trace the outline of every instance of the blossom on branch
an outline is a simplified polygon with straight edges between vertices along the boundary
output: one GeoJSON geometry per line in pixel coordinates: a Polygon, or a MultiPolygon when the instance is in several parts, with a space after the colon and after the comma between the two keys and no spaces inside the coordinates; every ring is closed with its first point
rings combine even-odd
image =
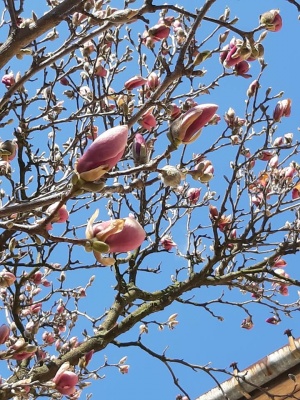
{"type": "Polygon", "coordinates": [[[171,125],[168,133],[168,137],[171,143],[177,148],[180,144],[189,144],[195,141],[199,136],[203,127],[212,119],[216,112],[218,108],[218,106],[214,104],[204,104],[193,107],[185,113],[176,119],[171,125]]]}
{"type": "Polygon", "coordinates": [[[95,140],[76,163],[75,168],[77,172],[82,180],[91,182],[99,179],[106,173],[116,165],[123,155],[127,143],[128,129],[128,125],[122,125],[109,129],[95,139],[95,140]]]}

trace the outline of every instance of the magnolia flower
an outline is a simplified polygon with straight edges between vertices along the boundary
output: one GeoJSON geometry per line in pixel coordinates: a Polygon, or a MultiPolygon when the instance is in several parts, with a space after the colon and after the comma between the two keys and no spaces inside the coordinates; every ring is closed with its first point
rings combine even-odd
{"type": "Polygon", "coordinates": [[[8,74],[5,74],[2,78],[2,83],[7,87],[5,88],[10,88],[11,86],[15,84],[15,78],[13,73],[12,72],[8,74]]]}
{"type": "Polygon", "coordinates": [[[191,143],[196,140],[199,136],[203,127],[211,120],[215,113],[218,108],[218,106],[214,104],[204,104],[193,107],[185,113],[176,119],[170,126],[168,137],[171,143],[177,148],[180,143],[187,144],[191,143]]]}
{"type": "Polygon", "coordinates": [[[295,200],[299,198],[300,196],[300,182],[299,182],[293,187],[292,192],[292,199],[295,200]]]}
{"type": "Polygon", "coordinates": [[[160,24],[155,25],[148,30],[148,34],[152,40],[157,41],[159,41],[168,38],[168,37],[170,33],[170,27],[165,24],[162,23],[158,23],[160,24]]]}
{"type": "Polygon", "coordinates": [[[282,117],[289,117],[291,113],[291,103],[292,103],[291,99],[285,99],[278,101],[278,102],[273,113],[273,118],[274,122],[278,122],[280,121],[282,117]]]}
{"type": "MultiPolygon", "coordinates": [[[[69,216],[69,214],[67,210],[66,205],[62,205],[62,207],[61,207],[56,211],[51,220],[51,222],[56,223],[65,223],[67,220],[69,216]]],[[[47,215],[51,215],[55,210],[59,202],[55,202],[47,208],[46,213],[47,215]]]]}
{"type": "Polygon", "coordinates": [[[254,80],[249,86],[247,92],[247,96],[250,97],[254,96],[260,86],[258,80],[254,80]]]}
{"type": "Polygon", "coordinates": [[[268,318],[264,321],[266,322],[273,325],[278,325],[280,323],[280,319],[276,316],[273,316],[268,318]]]}
{"type": "Polygon", "coordinates": [[[55,389],[61,393],[61,394],[69,396],[73,394],[76,390],[75,386],[78,382],[78,375],[73,372],[67,370],[70,368],[70,362],[65,362],[67,363],[63,363],[61,367],[60,367],[52,381],[55,383],[55,389]]]}
{"type": "Polygon", "coordinates": [[[136,134],[132,145],[132,153],[135,165],[147,164],[149,156],[146,142],[144,138],[141,134],[136,134]]]}
{"type": "Polygon", "coordinates": [[[130,366],[125,364],[123,365],[119,365],[119,372],[123,374],[127,374],[129,371],[130,366]]]}
{"type": "Polygon", "coordinates": [[[199,200],[200,196],[201,189],[199,188],[190,188],[187,193],[187,197],[188,199],[191,204],[197,204],[198,200],[199,200]]]}
{"type": "Polygon", "coordinates": [[[107,75],[107,70],[102,66],[102,62],[103,60],[100,56],[96,61],[94,73],[97,76],[102,77],[106,77],[107,75]]]}
{"type": "Polygon", "coordinates": [[[259,20],[260,24],[264,26],[266,30],[274,32],[278,32],[282,27],[282,19],[279,13],[279,9],[274,9],[260,15],[260,19],[259,20]]]}
{"type": "Polygon", "coordinates": [[[235,75],[244,77],[245,78],[250,78],[252,75],[246,73],[248,72],[250,68],[250,64],[247,61],[243,60],[235,65],[233,71],[235,74],[235,75]]]}
{"type": "Polygon", "coordinates": [[[167,235],[166,235],[161,238],[160,243],[163,248],[168,251],[172,250],[172,248],[177,246],[177,244],[172,240],[171,236],[167,235]]]}
{"type": "Polygon", "coordinates": [[[104,265],[112,265],[115,260],[111,258],[102,259],[101,253],[128,252],[137,249],[145,239],[145,231],[139,223],[134,217],[130,216],[123,219],[115,219],[94,224],[94,222],[98,215],[98,209],[90,219],[87,225],[86,233],[86,237],[88,240],[88,248],[90,245],[90,250],[93,251],[97,260],[104,265]]]}
{"type": "Polygon", "coordinates": [[[147,111],[147,112],[142,115],[138,122],[143,128],[149,131],[151,131],[156,127],[157,123],[156,119],[155,118],[152,113],[155,107],[150,107],[147,111]]]}
{"type": "Polygon", "coordinates": [[[150,90],[154,91],[160,84],[160,80],[158,76],[155,72],[151,72],[147,79],[147,86],[150,90]]]}
{"type": "Polygon", "coordinates": [[[78,161],[75,167],[81,179],[92,182],[99,179],[107,172],[114,167],[121,158],[124,152],[127,143],[128,129],[128,125],[122,125],[110,129],[104,132],[102,135],[98,136],[88,149],[78,161]]]}
{"type": "Polygon", "coordinates": [[[210,160],[204,160],[195,165],[194,170],[190,171],[189,172],[193,179],[198,180],[202,183],[206,183],[210,181],[214,176],[214,168],[210,160]]]}
{"type": "Polygon", "coordinates": [[[12,285],[15,281],[16,280],[16,276],[12,273],[6,270],[4,270],[0,272],[0,287],[8,287],[12,285]]]}
{"type": "Polygon", "coordinates": [[[127,81],[126,81],[124,85],[125,89],[130,90],[131,90],[138,87],[145,85],[147,83],[147,79],[144,78],[140,76],[133,76],[135,77],[131,78],[127,81]]]}
{"type": "Polygon", "coordinates": [[[0,327],[0,344],[4,344],[8,339],[10,334],[10,329],[7,325],[3,324],[0,327]]]}
{"type": "Polygon", "coordinates": [[[241,328],[243,328],[249,330],[253,328],[254,324],[251,317],[247,317],[247,318],[243,320],[241,324],[241,328]]]}

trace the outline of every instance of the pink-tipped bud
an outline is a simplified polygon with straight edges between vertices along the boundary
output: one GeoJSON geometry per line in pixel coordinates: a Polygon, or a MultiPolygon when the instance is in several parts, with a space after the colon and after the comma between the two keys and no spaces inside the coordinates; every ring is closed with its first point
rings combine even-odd
{"type": "Polygon", "coordinates": [[[273,316],[266,319],[267,324],[268,323],[274,325],[278,325],[280,323],[280,319],[276,316],[273,316]]]}
{"type": "Polygon", "coordinates": [[[160,80],[158,76],[155,72],[151,72],[147,79],[147,86],[150,90],[154,91],[160,84],[160,80]]]}
{"type": "Polygon", "coordinates": [[[166,235],[161,238],[160,243],[163,248],[168,251],[172,250],[172,248],[177,246],[175,242],[174,242],[171,237],[172,236],[166,235]]]}
{"type": "MultiPolygon", "coordinates": [[[[64,205],[58,209],[53,216],[51,220],[52,223],[64,223],[68,220],[69,216],[69,214],[65,205],[64,205]]],[[[46,213],[47,215],[51,215],[55,210],[56,208],[59,203],[57,202],[55,203],[54,203],[47,208],[46,213]]]]}
{"type": "Polygon", "coordinates": [[[247,96],[250,97],[254,96],[260,86],[258,80],[254,80],[249,86],[247,92],[247,96]]]}
{"type": "Polygon", "coordinates": [[[138,248],[143,242],[145,238],[145,232],[144,230],[137,220],[132,217],[127,217],[123,219],[112,220],[99,223],[87,227],[87,239],[95,238],[99,241],[104,243],[109,246],[109,252],[126,252],[134,250],[138,248]]]}
{"type": "Polygon", "coordinates": [[[11,86],[15,84],[15,78],[13,73],[8,73],[10,74],[5,74],[2,78],[2,83],[7,87],[5,88],[10,88],[11,86]]]}
{"type": "Polygon", "coordinates": [[[103,60],[100,56],[96,61],[94,73],[97,76],[102,77],[106,77],[107,75],[107,70],[102,66],[102,62],[103,60]]]}
{"type": "Polygon", "coordinates": [[[127,143],[128,129],[128,125],[122,125],[110,129],[98,136],[81,158],[77,161],[76,169],[80,176],[80,178],[86,181],[94,181],[99,179],[108,171],[115,166],[122,156],[124,152],[127,143]]]}
{"type": "Polygon", "coordinates": [[[233,71],[234,71],[235,75],[244,77],[245,78],[250,78],[251,76],[251,75],[246,73],[250,70],[250,65],[247,61],[243,60],[236,64],[233,71]]]}
{"type": "Polygon", "coordinates": [[[126,81],[124,85],[125,89],[129,90],[133,90],[133,89],[144,85],[147,84],[147,79],[144,78],[140,76],[133,76],[135,77],[131,78],[127,81],[126,81]]]}
{"type": "Polygon", "coordinates": [[[145,129],[149,131],[151,131],[156,127],[157,123],[156,119],[155,118],[152,113],[154,107],[151,107],[146,113],[142,115],[141,119],[138,121],[141,126],[145,129]]]}
{"type": "Polygon", "coordinates": [[[282,27],[282,19],[279,13],[279,10],[275,9],[273,9],[260,15],[260,24],[264,26],[266,30],[273,32],[278,32],[282,27]]]}
{"type": "Polygon", "coordinates": [[[187,144],[191,143],[199,137],[201,130],[211,119],[214,115],[219,106],[212,104],[202,104],[204,105],[199,105],[192,108],[175,120],[170,126],[168,137],[172,144],[177,147],[180,143],[187,144]]]}
{"type": "Polygon", "coordinates": [[[199,188],[190,188],[187,193],[187,197],[190,204],[197,204],[198,201],[200,197],[201,189],[199,188]]]}
{"type": "Polygon", "coordinates": [[[283,99],[285,100],[278,101],[278,102],[273,113],[273,118],[274,122],[278,122],[280,121],[282,117],[289,117],[291,113],[291,103],[292,103],[291,99],[283,99]]]}
{"type": "Polygon", "coordinates": [[[136,134],[134,140],[133,139],[132,152],[135,165],[139,165],[148,163],[148,158],[149,156],[146,142],[144,138],[141,134],[136,134]]]}
{"type": "Polygon", "coordinates": [[[168,38],[168,37],[170,33],[170,27],[165,24],[163,24],[162,23],[154,26],[148,30],[148,35],[151,37],[149,38],[156,40],[154,41],[159,41],[168,38]]]}
{"type": "Polygon", "coordinates": [[[7,325],[3,324],[0,327],[0,344],[4,344],[8,339],[10,334],[10,329],[7,325]]]}
{"type": "Polygon", "coordinates": [[[12,285],[15,281],[16,280],[16,276],[12,273],[6,270],[4,270],[0,272],[0,287],[8,287],[12,285]]]}

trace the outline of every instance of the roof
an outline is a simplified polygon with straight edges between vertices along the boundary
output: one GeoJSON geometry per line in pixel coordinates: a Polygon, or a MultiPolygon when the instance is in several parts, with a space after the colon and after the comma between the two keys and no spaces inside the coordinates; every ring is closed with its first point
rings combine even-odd
{"type": "Polygon", "coordinates": [[[233,373],[234,376],[215,388],[197,398],[196,400],[240,400],[249,399],[266,400],[272,398],[272,400],[279,400],[290,399],[292,395],[300,394],[300,338],[294,339],[288,330],[289,344],[275,351],[242,371],[237,372],[237,368],[233,373]],[[273,393],[273,397],[268,396],[273,393]]]}

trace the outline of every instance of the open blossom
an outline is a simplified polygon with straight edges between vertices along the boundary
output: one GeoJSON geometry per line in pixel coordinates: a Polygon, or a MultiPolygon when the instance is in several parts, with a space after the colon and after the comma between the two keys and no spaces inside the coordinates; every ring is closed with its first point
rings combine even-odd
{"type": "Polygon", "coordinates": [[[203,160],[201,161],[195,165],[194,170],[190,171],[189,172],[193,179],[198,180],[202,183],[206,183],[210,181],[214,176],[214,168],[210,160],[203,160]]]}
{"type": "Polygon", "coordinates": [[[191,143],[196,140],[199,136],[203,127],[212,119],[215,113],[218,108],[218,106],[214,104],[203,104],[191,108],[185,113],[176,119],[170,126],[168,137],[170,141],[174,146],[178,147],[179,144],[187,144],[191,143]]]}
{"type": "Polygon", "coordinates": [[[172,248],[177,246],[175,242],[174,242],[171,237],[172,236],[166,235],[161,238],[160,243],[163,248],[168,251],[172,250],[172,248]]]}
{"type": "Polygon", "coordinates": [[[15,84],[15,78],[13,73],[12,72],[8,74],[5,74],[2,78],[2,83],[7,87],[5,88],[10,88],[11,86],[15,84]]]}
{"type": "Polygon", "coordinates": [[[233,38],[228,45],[226,45],[222,48],[220,56],[220,61],[224,67],[225,68],[231,68],[242,61],[245,60],[250,57],[251,53],[250,49],[244,53],[244,51],[242,48],[243,41],[233,38]]]}
{"type": "Polygon", "coordinates": [[[155,118],[152,113],[155,107],[150,107],[147,111],[147,112],[142,115],[138,122],[143,128],[149,131],[151,131],[156,127],[157,123],[156,119],[155,118]]]}
{"type": "Polygon", "coordinates": [[[110,265],[114,262],[114,259],[103,259],[100,253],[128,252],[136,249],[144,242],[146,234],[144,230],[137,220],[132,216],[121,219],[114,219],[94,224],[94,222],[98,215],[98,211],[96,211],[90,219],[87,225],[86,233],[86,237],[91,245],[91,250],[93,250],[96,258],[99,262],[105,265],[110,265]],[[105,264],[105,260],[108,262],[105,264]]]}
{"type": "Polygon", "coordinates": [[[76,390],[75,386],[78,382],[78,378],[77,374],[71,371],[67,371],[70,366],[69,362],[66,362],[60,367],[52,381],[55,383],[55,389],[61,393],[61,394],[69,396],[73,394],[76,390]]]}
{"type": "Polygon", "coordinates": [[[273,32],[278,32],[282,27],[282,19],[279,13],[279,9],[274,9],[260,15],[260,24],[264,26],[266,30],[273,32]]]}
{"type": "Polygon", "coordinates": [[[122,125],[109,129],[95,139],[95,140],[83,155],[77,162],[76,169],[81,179],[92,182],[99,179],[108,171],[115,166],[122,156],[124,152],[127,143],[128,129],[128,125],[122,125]]]}
{"type": "Polygon", "coordinates": [[[243,320],[241,324],[241,328],[243,328],[249,330],[253,328],[254,324],[251,317],[247,317],[247,318],[243,320]]]}
{"type": "Polygon", "coordinates": [[[198,201],[200,197],[201,189],[199,188],[190,188],[187,193],[187,197],[189,202],[192,204],[197,204],[198,201]]]}
{"type": "Polygon", "coordinates": [[[273,113],[273,119],[275,122],[279,122],[280,121],[282,117],[289,117],[291,113],[291,106],[292,102],[291,99],[285,99],[278,101],[278,102],[273,113]]]}
{"type": "Polygon", "coordinates": [[[8,287],[12,285],[15,281],[16,280],[16,276],[12,273],[6,270],[2,270],[0,273],[0,287],[8,287]]]}

